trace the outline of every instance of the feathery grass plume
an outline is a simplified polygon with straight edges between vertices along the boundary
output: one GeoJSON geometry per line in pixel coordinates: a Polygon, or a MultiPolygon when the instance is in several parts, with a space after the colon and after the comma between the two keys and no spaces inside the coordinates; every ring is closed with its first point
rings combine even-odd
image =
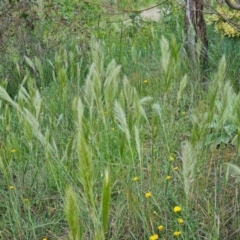
{"type": "MultiPolygon", "coordinates": [[[[60,68],[61,69],[62,62],[62,58],[61,53],[62,53],[62,49],[60,49],[58,53],[57,51],[54,58],[55,62],[54,60],[54,67],[53,67],[57,72],[60,68]]],[[[49,61],[51,64],[50,60],[49,61]]]]}
{"type": "Polygon", "coordinates": [[[41,96],[38,90],[36,90],[34,98],[32,102],[35,109],[35,115],[36,119],[39,119],[40,113],[41,112],[42,100],[41,96]]]}
{"type": "Polygon", "coordinates": [[[237,166],[237,165],[230,163],[225,163],[230,171],[236,179],[236,180],[240,182],[240,167],[237,166]]]}
{"type": "Polygon", "coordinates": [[[167,39],[163,36],[162,37],[160,41],[161,53],[162,51],[161,64],[162,68],[165,74],[168,72],[170,65],[169,67],[170,63],[170,56],[171,56],[170,52],[169,43],[167,39]]]}
{"type": "MultiPolygon", "coordinates": [[[[49,149],[49,145],[45,148],[45,152],[44,155],[45,153],[45,158],[48,160],[52,159],[51,158],[51,149],[49,149]]],[[[45,136],[45,141],[49,143],[50,143],[50,133],[48,128],[47,127],[45,134],[44,138],[45,136]]],[[[52,162],[50,161],[48,162],[50,165],[52,165],[52,162]]],[[[52,166],[51,166],[51,170],[52,170],[52,166]]]]}
{"type": "Polygon", "coordinates": [[[68,82],[67,75],[67,69],[63,67],[62,67],[58,69],[56,69],[57,75],[57,79],[60,86],[60,92],[59,96],[63,104],[65,104],[67,99],[67,94],[66,96],[67,88],[67,80],[68,82]]]}
{"type": "Polygon", "coordinates": [[[8,102],[14,107],[18,110],[20,111],[19,105],[11,99],[11,98],[6,91],[1,85],[0,88],[0,98],[8,102]]]}
{"type": "Polygon", "coordinates": [[[35,56],[34,60],[36,69],[38,70],[40,77],[41,81],[45,80],[44,79],[43,74],[43,67],[41,61],[35,56]]]}
{"type": "MultiPolygon", "coordinates": [[[[51,146],[52,153],[54,153],[54,157],[57,159],[60,159],[59,153],[59,149],[57,144],[54,138],[52,136],[51,138],[51,142],[49,141],[45,141],[48,143],[47,146],[51,146]]],[[[47,132],[49,131],[47,127],[46,131],[47,132]]],[[[51,136],[50,133],[49,136],[51,136]]],[[[46,137],[46,132],[45,134],[46,137]]],[[[50,138],[49,139],[50,141],[50,138]]]]}
{"type": "Polygon", "coordinates": [[[234,103],[236,98],[236,94],[235,94],[231,85],[230,82],[226,82],[222,87],[220,90],[219,94],[219,98],[216,102],[216,108],[218,112],[219,119],[218,119],[220,127],[221,126],[230,118],[231,118],[233,114],[232,110],[233,110],[234,103]]]}
{"type": "Polygon", "coordinates": [[[161,66],[163,70],[164,76],[164,87],[165,92],[169,92],[168,91],[171,85],[172,79],[172,78],[170,73],[173,72],[174,67],[174,63],[175,62],[171,61],[171,52],[168,40],[163,36],[162,37],[160,41],[161,53],[162,53],[161,60],[161,66]]]}
{"type": "Polygon", "coordinates": [[[92,63],[93,61],[96,65],[96,72],[100,74],[99,78],[101,79],[103,78],[104,68],[104,57],[103,46],[103,42],[97,41],[96,39],[92,39],[91,44],[91,55],[92,63]]]}
{"type": "Polygon", "coordinates": [[[133,94],[132,89],[133,89],[126,76],[124,76],[122,83],[123,81],[123,88],[122,93],[123,93],[125,98],[125,102],[127,109],[130,109],[131,105],[134,101],[133,100],[133,94]]]}
{"type": "Polygon", "coordinates": [[[77,121],[78,131],[81,133],[83,133],[83,120],[84,108],[81,98],[78,98],[77,101],[77,106],[76,104],[77,110],[76,108],[77,112],[77,116],[78,122],[77,121]]]}
{"type": "Polygon", "coordinates": [[[214,115],[216,108],[216,102],[218,98],[220,91],[222,91],[223,80],[225,75],[225,71],[226,65],[225,57],[223,56],[219,64],[217,73],[214,76],[213,81],[210,88],[209,87],[208,96],[208,106],[209,108],[207,112],[208,115],[207,124],[211,123],[213,120],[214,115]]]}
{"type": "MultiPolygon", "coordinates": [[[[67,99],[66,92],[67,91],[66,89],[68,77],[67,73],[68,69],[68,58],[66,49],[61,48],[55,55],[55,62],[53,68],[54,68],[53,75],[53,80],[58,82],[59,86],[59,88],[58,88],[60,92],[59,96],[58,96],[60,100],[61,100],[63,104],[66,104],[66,97],[67,99]]],[[[49,61],[51,65],[52,65],[50,61],[49,61]]]]}
{"type": "MultiPolygon", "coordinates": [[[[171,56],[175,63],[180,63],[178,62],[180,54],[178,41],[175,34],[171,36],[170,49],[171,47],[171,56]]],[[[180,27],[179,27],[180,29],[182,28],[180,27]]],[[[182,61],[183,60],[179,61],[182,62],[182,61]]],[[[180,31],[182,31],[181,29],[180,31]]]]}
{"type": "MultiPolygon", "coordinates": [[[[63,48],[59,48],[61,49],[57,52],[56,52],[54,60],[55,60],[55,63],[53,68],[57,71],[61,69],[64,61],[64,50],[63,48]]],[[[66,68],[69,67],[65,65],[66,68]]],[[[51,63],[49,60],[50,64],[51,64],[51,63]]],[[[66,61],[65,63],[67,63],[66,61]]]]}
{"type": "Polygon", "coordinates": [[[68,56],[68,52],[66,48],[64,48],[62,53],[63,53],[62,57],[63,55],[62,59],[64,63],[65,67],[65,69],[68,69],[69,63],[68,56]]]}
{"type": "Polygon", "coordinates": [[[61,67],[60,69],[57,69],[59,83],[61,88],[61,92],[64,93],[65,91],[65,90],[67,83],[67,72],[65,68],[61,67]]]}
{"type": "Polygon", "coordinates": [[[77,66],[76,69],[76,77],[79,88],[78,86],[78,92],[80,87],[81,73],[81,67],[83,59],[82,61],[81,59],[80,63],[77,63],[76,66],[77,66]]]}
{"type": "Polygon", "coordinates": [[[30,102],[30,96],[27,91],[26,88],[24,88],[22,84],[21,84],[19,88],[18,95],[18,103],[22,110],[25,105],[26,107],[26,102],[29,106],[30,102]]]}
{"type": "Polygon", "coordinates": [[[218,70],[214,77],[214,87],[216,87],[215,83],[216,84],[220,86],[223,84],[223,80],[225,79],[226,71],[226,60],[225,55],[223,55],[220,61],[218,66],[218,70]]]}
{"type": "Polygon", "coordinates": [[[101,213],[102,227],[103,233],[104,235],[107,231],[110,208],[111,192],[111,183],[109,173],[109,169],[105,169],[105,173],[103,181],[101,197],[101,213]]]}
{"type": "Polygon", "coordinates": [[[34,139],[34,134],[33,130],[31,126],[28,122],[23,119],[21,122],[24,135],[25,135],[26,140],[27,144],[28,142],[29,148],[32,152],[34,139]]]}
{"type": "Polygon", "coordinates": [[[104,72],[103,68],[99,68],[97,67],[98,63],[94,61],[92,65],[91,72],[92,70],[90,77],[91,75],[91,83],[94,91],[94,95],[97,107],[98,112],[101,113],[103,112],[103,103],[102,99],[103,87],[103,78],[104,72]],[[100,72],[98,71],[102,69],[102,72],[100,72]]]}
{"type": "Polygon", "coordinates": [[[208,104],[203,106],[203,104],[199,105],[198,109],[196,109],[195,113],[191,116],[193,124],[193,128],[191,134],[191,142],[194,146],[196,144],[204,138],[208,132],[209,127],[212,123],[217,110],[218,108],[221,113],[222,118],[217,123],[220,128],[222,123],[222,119],[226,120],[228,113],[228,109],[230,102],[229,96],[231,95],[232,89],[229,84],[225,85],[223,81],[225,73],[226,63],[224,55],[219,64],[217,73],[215,74],[213,82],[210,87],[208,93],[208,104]],[[226,96],[221,95],[223,91],[226,96]]]}
{"type": "Polygon", "coordinates": [[[70,187],[68,187],[65,194],[65,207],[64,207],[66,218],[69,228],[69,234],[70,240],[81,240],[82,238],[82,228],[79,222],[79,208],[77,203],[77,199],[75,194],[72,188],[70,187]]]}
{"type": "Polygon", "coordinates": [[[134,122],[138,127],[139,125],[141,116],[140,107],[139,98],[137,90],[134,87],[130,86],[132,90],[131,89],[132,95],[131,100],[132,102],[127,103],[128,115],[128,125],[131,133],[134,127],[134,122]]]}
{"type": "Polygon", "coordinates": [[[75,76],[75,72],[76,66],[75,59],[74,61],[75,56],[74,52],[70,51],[68,54],[69,58],[68,63],[69,61],[70,69],[70,75],[69,73],[70,80],[73,80],[75,76]]]}
{"type": "Polygon", "coordinates": [[[214,123],[216,133],[222,128],[226,121],[232,118],[232,112],[235,95],[231,85],[230,86],[229,82],[224,83],[223,80],[226,65],[225,58],[223,57],[220,62],[218,72],[215,74],[213,83],[209,89],[208,96],[208,104],[204,105],[204,104],[199,105],[194,114],[191,116],[193,124],[193,128],[191,134],[191,143],[194,145],[202,139],[205,139],[207,134],[209,133],[209,127],[214,123]]]}
{"type": "Polygon", "coordinates": [[[118,127],[124,132],[129,145],[130,147],[130,136],[131,138],[130,134],[126,118],[126,116],[119,102],[116,100],[114,104],[114,117],[116,118],[118,127]]]}
{"type": "Polygon", "coordinates": [[[210,109],[211,111],[216,108],[217,108],[218,111],[222,116],[224,120],[226,117],[226,112],[228,112],[228,108],[230,99],[231,99],[231,95],[235,93],[234,92],[230,83],[228,82],[224,82],[226,70],[226,60],[224,54],[219,63],[217,72],[214,76],[213,82],[212,84],[209,92],[210,96],[210,109]]]}
{"type": "Polygon", "coordinates": [[[137,126],[134,126],[135,138],[136,147],[139,159],[140,165],[140,169],[142,169],[142,159],[141,146],[139,134],[139,130],[138,130],[137,126]]]}
{"type": "Polygon", "coordinates": [[[181,81],[180,84],[180,85],[177,96],[177,103],[178,105],[181,98],[182,94],[182,93],[185,88],[187,84],[187,75],[184,75],[184,76],[181,81]]]}
{"type": "MultiPolygon", "coordinates": [[[[114,85],[115,85],[115,81],[119,79],[119,75],[121,70],[121,66],[119,65],[117,65],[116,61],[113,59],[108,65],[106,71],[105,76],[106,74],[106,78],[104,83],[104,87],[106,87],[113,84],[114,85]]],[[[118,83],[120,81],[117,81],[117,85],[118,83]]]]}
{"type": "Polygon", "coordinates": [[[191,132],[191,139],[190,141],[193,146],[197,145],[197,143],[199,143],[208,132],[207,127],[209,126],[208,123],[209,113],[204,111],[204,112],[197,108],[194,114],[191,114],[191,118],[193,126],[191,132]]]}
{"type": "Polygon", "coordinates": [[[47,143],[43,134],[41,133],[39,123],[32,113],[27,109],[25,107],[23,110],[24,118],[30,125],[32,129],[34,134],[44,147],[46,147],[47,143]]]}
{"type": "Polygon", "coordinates": [[[144,108],[145,105],[149,102],[153,100],[153,98],[149,96],[145,97],[143,97],[143,98],[139,100],[139,110],[141,114],[145,119],[148,123],[149,122],[146,112],[144,108]]]}
{"type": "Polygon", "coordinates": [[[184,186],[184,190],[187,198],[189,197],[191,189],[191,186],[194,180],[195,174],[195,168],[197,161],[197,155],[196,150],[190,142],[186,141],[187,142],[182,143],[182,162],[183,172],[184,186]]]}
{"type": "Polygon", "coordinates": [[[123,106],[124,109],[126,109],[126,104],[125,95],[123,91],[120,91],[119,95],[117,100],[121,106],[123,106]]]}
{"type": "Polygon", "coordinates": [[[16,68],[18,75],[18,76],[21,80],[22,76],[21,78],[21,72],[20,67],[18,63],[16,63],[16,68]]]}
{"type": "Polygon", "coordinates": [[[136,47],[132,46],[131,49],[131,54],[132,60],[134,64],[137,64],[138,60],[138,53],[136,49],[136,47]]]}
{"type": "Polygon", "coordinates": [[[94,100],[96,99],[96,95],[94,89],[94,85],[92,79],[92,77],[94,69],[95,64],[91,64],[90,69],[89,67],[89,72],[86,78],[84,88],[84,100],[87,106],[88,106],[90,118],[90,122],[92,122],[93,118],[94,100]]]}
{"type": "Polygon", "coordinates": [[[237,150],[239,155],[240,151],[240,96],[239,94],[236,98],[234,105],[234,109],[233,112],[234,112],[236,116],[233,119],[234,123],[238,128],[238,135],[237,133],[238,141],[238,146],[237,150]]]}
{"type": "Polygon", "coordinates": [[[18,103],[21,109],[23,110],[23,109],[26,105],[29,106],[31,112],[35,112],[35,116],[37,120],[38,119],[41,111],[42,99],[40,93],[36,88],[34,91],[34,95],[32,95],[30,96],[27,90],[23,86],[23,84],[21,84],[18,93],[18,103]]]}
{"type": "Polygon", "coordinates": [[[139,100],[139,104],[142,105],[144,105],[153,100],[153,97],[149,96],[145,96],[147,97],[143,97],[143,98],[139,100]]]}
{"type": "Polygon", "coordinates": [[[62,158],[61,162],[68,160],[71,156],[73,152],[72,150],[74,141],[75,140],[75,136],[72,136],[68,143],[67,144],[64,154],[62,158]]]}
{"type": "Polygon", "coordinates": [[[121,69],[121,66],[118,66],[115,61],[116,60],[112,60],[108,65],[108,66],[106,70],[106,78],[104,84],[104,97],[105,99],[106,109],[111,110],[115,99],[117,94],[119,90],[119,81],[120,77],[119,77],[121,69]]]}
{"type": "MultiPolygon", "coordinates": [[[[92,157],[92,152],[87,142],[84,125],[85,121],[83,113],[84,113],[84,107],[80,98],[79,97],[77,106],[78,120],[77,150],[78,154],[79,163],[80,181],[84,189],[84,196],[88,205],[92,222],[94,229],[94,236],[96,240],[104,240],[104,236],[102,227],[98,217],[97,207],[95,202],[93,189],[94,187],[94,167],[92,157]]],[[[106,204],[102,210],[102,219],[104,224],[106,224],[109,209],[107,211],[108,201],[102,204],[106,204]]],[[[103,196],[104,200],[109,201],[108,196],[108,186],[109,182],[107,182],[103,190],[104,190],[103,196]]],[[[109,178],[106,179],[109,181],[109,178]]]]}
{"type": "Polygon", "coordinates": [[[23,117],[24,121],[25,119],[29,125],[30,125],[35,136],[41,143],[45,148],[46,146],[53,152],[54,152],[50,144],[51,143],[47,143],[45,138],[43,134],[41,133],[38,120],[34,117],[34,115],[27,109],[25,108],[24,107],[22,111],[21,109],[17,103],[13,101],[9,95],[7,93],[5,89],[0,86],[0,98],[1,98],[10,103],[20,114],[23,117]]]}
{"type": "Polygon", "coordinates": [[[29,94],[31,100],[32,98],[33,100],[34,94],[35,96],[35,91],[37,88],[36,80],[33,78],[31,76],[29,72],[30,71],[26,71],[26,74],[22,83],[22,86],[26,81],[27,86],[27,90],[29,94]]]}
{"type": "Polygon", "coordinates": [[[80,179],[82,184],[84,188],[84,192],[91,208],[93,208],[94,210],[93,212],[95,213],[95,203],[94,198],[93,192],[94,178],[93,180],[94,173],[92,159],[92,153],[88,146],[87,141],[85,138],[84,131],[83,119],[84,119],[83,115],[84,111],[84,107],[80,98],[79,97],[77,106],[78,120],[77,127],[78,125],[78,133],[77,137],[78,145],[77,149],[78,153],[79,163],[80,179]]]}
{"type": "Polygon", "coordinates": [[[32,68],[35,73],[36,71],[35,66],[31,59],[26,56],[24,56],[25,60],[30,67],[32,68]]]}
{"type": "Polygon", "coordinates": [[[141,109],[139,101],[139,98],[137,90],[131,85],[126,76],[123,79],[123,88],[121,92],[120,91],[119,101],[125,108],[127,112],[128,120],[128,128],[130,132],[134,129],[133,128],[134,123],[136,123],[138,126],[140,121],[141,111],[144,115],[144,113],[143,109],[141,109]]]}
{"type": "Polygon", "coordinates": [[[162,117],[161,110],[161,109],[160,105],[156,103],[152,105],[152,109],[156,112],[154,113],[158,113],[157,114],[161,120],[162,117]]]}
{"type": "Polygon", "coordinates": [[[209,101],[208,99],[209,105],[208,103],[209,110],[206,112],[208,116],[207,121],[209,123],[211,123],[213,119],[215,111],[217,97],[218,95],[219,89],[216,85],[216,87],[212,86],[209,91],[208,97],[209,101]]]}

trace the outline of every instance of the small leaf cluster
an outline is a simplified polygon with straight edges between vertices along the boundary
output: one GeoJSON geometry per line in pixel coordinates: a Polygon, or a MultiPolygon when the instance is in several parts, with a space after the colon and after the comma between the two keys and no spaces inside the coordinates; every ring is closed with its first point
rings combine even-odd
{"type": "Polygon", "coordinates": [[[214,25],[215,31],[219,33],[223,36],[231,38],[240,37],[240,32],[237,26],[240,22],[240,11],[229,9],[228,7],[220,6],[222,7],[217,7],[216,10],[217,14],[215,14],[207,15],[205,19],[206,19],[206,23],[209,25],[214,25]]]}

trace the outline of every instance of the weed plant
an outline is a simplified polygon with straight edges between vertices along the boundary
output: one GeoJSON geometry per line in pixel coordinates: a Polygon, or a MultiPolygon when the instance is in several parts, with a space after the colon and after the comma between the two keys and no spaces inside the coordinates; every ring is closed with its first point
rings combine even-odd
{"type": "MultiPolygon", "coordinates": [[[[201,84],[198,69],[192,70],[184,51],[180,28],[176,28],[177,35],[174,39],[171,28],[165,36],[160,27],[151,23],[145,23],[136,35],[134,27],[132,36],[124,35],[121,42],[117,31],[100,41],[93,39],[90,44],[89,65],[81,59],[78,45],[67,48],[62,47],[57,51],[53,60],[42,61],[37,56],[33,58],[25,57],[25,63],[28,67],[18,76],[21,80],[16,96],[10,97],[4,84],[0,87],[0,179],[0,219],[1,237],[8,240],[49,239],[113,239],[239,239],[239,174],[238,159],[239,153],[240,125],[239,96],[228,79],[233,78],[232,72],[228,71],[226,57],[214,58],[208,87],[203,88],[201,84]],[[235,127],[227,141],[220,140],[227,126],[235,127]]],[[[210,56],[219,56],[219,52],[210,52],[210,56]]]]}

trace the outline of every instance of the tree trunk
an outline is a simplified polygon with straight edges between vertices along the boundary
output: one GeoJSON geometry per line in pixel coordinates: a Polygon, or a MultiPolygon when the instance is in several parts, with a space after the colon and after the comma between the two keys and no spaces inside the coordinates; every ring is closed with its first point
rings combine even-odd
{"type": "Polygon", "coordinates": [[[200,64],[201,70],[203,70],[207,63],[207,50],[208,46],[205,21],[203,15],[203,4],[202,0],[185,0],[186,5],[185,14],[185,22],[186,42],[186,46],[187,52],[190,58],[190,61],[194,64],[193,68],[197,66],[197,64],[200,64]]]}

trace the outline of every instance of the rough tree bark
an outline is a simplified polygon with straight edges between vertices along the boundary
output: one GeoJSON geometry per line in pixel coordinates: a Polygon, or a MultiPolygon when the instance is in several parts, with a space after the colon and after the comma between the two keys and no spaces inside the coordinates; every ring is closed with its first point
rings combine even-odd
{"type": "Polygon", "coordinates": [[[203,15],[203,4],[202,0],[185,0],[185,22],[186,42],[186,46],[187,52],[190,58],[190,60],[194,64],[194,68],[198,62],[199,60],[200,62],[201,67],[203,70],[207,62],[207,53],[208,45],[205,21],[203,15]],[[198,56],[197,45],[199,42],[200,46],[200,56],[198,56]]]}
{"type": "MultiPolygon", "coordinates": [[[[186,42],[186,46],[187,52],[193,64],[193,67],[196,67],[199,60],[202,70],[206,66],[207,62],[207,57],[208,43],[207,39],[206,26],[203,15],[203,0],[185,0],[185,22],[186,42]],[[200,56],[198,56],[197,46],[198,40],[201,43],[200,56]]],[[[231,8],[233,9],[240,10],[240,0],[225,0],[226,4],[231,8]]]]}

